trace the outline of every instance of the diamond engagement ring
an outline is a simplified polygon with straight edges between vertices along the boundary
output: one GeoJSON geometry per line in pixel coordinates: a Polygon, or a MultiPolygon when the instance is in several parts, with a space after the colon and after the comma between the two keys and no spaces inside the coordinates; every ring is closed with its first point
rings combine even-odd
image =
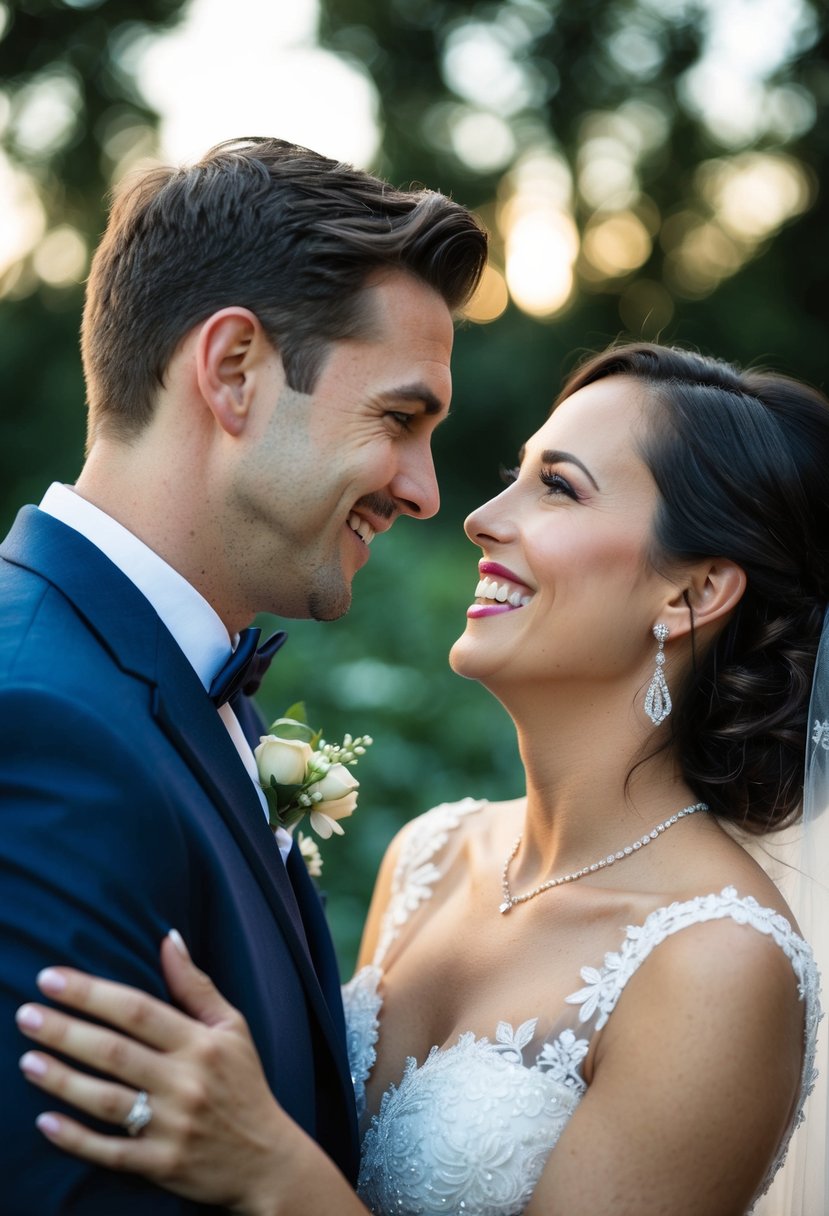
{"type": "Polygon", "coordinates": [[[137,1094],[129,1111],[122,1123],[123,1127],[131,1137],[138,1136],[151,1121],[153,1114],[146,1091],[140,1090],[137,1094]]]}

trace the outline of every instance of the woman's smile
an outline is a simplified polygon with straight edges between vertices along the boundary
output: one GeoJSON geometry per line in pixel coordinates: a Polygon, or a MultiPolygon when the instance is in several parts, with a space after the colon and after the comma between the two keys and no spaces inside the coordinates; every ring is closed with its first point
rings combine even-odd
{"type": "Polygon", "coordinates": [[[480,578],[475,591],[475,601],[467,611],[467,618],[473,618],[502,614],[526,606],[532,598],[532,589],[521,579],[499,563],[484,560],[479,563],[480,578]]]}

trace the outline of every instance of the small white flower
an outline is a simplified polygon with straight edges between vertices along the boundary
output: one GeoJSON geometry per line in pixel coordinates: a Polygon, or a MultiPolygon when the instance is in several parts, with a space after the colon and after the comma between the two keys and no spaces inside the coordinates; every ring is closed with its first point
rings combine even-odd
{"type": "Polygon", "coordinates": [[[316,878],[322,875],[322,858],[316,842],[310,837],[298,832],[296,837],[298,846],[310,876],[316,878]]]}
{"type": "Polygon", "coordinates": [[[261,784],[267,789],[270,785],[272,777],[279,785],[298,785],[303,782],[308,764],[314,754],[309,744],[301,740],[287,739],[272,734],[260,737],[260,742],[254,752],[261,784]]]}

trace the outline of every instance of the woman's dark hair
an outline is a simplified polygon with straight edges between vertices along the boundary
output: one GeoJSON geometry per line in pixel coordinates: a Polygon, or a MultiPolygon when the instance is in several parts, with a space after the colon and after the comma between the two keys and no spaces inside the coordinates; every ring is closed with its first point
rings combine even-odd
{"type": "Polygon", "coordinates": [[[222,143],[191,167],[153,169],[119,191],[91,267],[82,326],[82,349],[90,416],[90,437],[102,429],[126,439],[140,431],[152,416],[154,397],[177,345],[193,327],[221,308],[239,304],[255,313],[281,356],[289,386],[310,393],[330,342],[366,334],[372,323],[362,291],[371,272],[385,268],[404,270],[436,290],[453,313],[467,303],[486,265],[487,235],[468,209],[435,191],[394,189],[384,180],[278,139],[248,139],[222,143]]]}
{"type": "Polygon", "coordinates": [[[697,657],[686,686],[675,699],[670,721],[686,781],[712,811],[758,834],[783,826],[799,815],[812,674],[829,592],[829,400],[813,388],[778,374],[741,370],[725,362],[680,349],[642,343],[612,348],[591,358],[570,376],[555,404],[589,384],[613,375],[631,377],[648,387],[645,431],[639,448],[661,495],[654,526],[654,563],[724,557],[740,565],[748,578],[744,596],[714,644],[697,657]]]}

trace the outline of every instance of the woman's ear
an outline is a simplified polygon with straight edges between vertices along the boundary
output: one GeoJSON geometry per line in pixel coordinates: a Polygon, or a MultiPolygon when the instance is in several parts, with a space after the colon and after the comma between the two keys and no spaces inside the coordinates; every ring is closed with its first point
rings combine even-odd
{"type": "Polygon", "coordinates": [[[732,560],[716,558],[700,562],[686,571],[673,596],[667,601],[658,619],[670,629],[671,637],[676,638],[683,636],[691,631],[693,613],[693,625],[696,629],[722,620],[737,606],[746,588],[746,576],[744,570],[732,560]]]}
{"type": "Polygon", "coordinates": [[[250,411],[256,378],[255,373],[263,352],[263,343],[270,348],[258,318],[250,310],[239,307],[229,307],[214,313],[203,322],[198,334],[195,352],[197,381],[200,393],[222,430],[233,436],[240,434],[244,428],[250,411]]]}

